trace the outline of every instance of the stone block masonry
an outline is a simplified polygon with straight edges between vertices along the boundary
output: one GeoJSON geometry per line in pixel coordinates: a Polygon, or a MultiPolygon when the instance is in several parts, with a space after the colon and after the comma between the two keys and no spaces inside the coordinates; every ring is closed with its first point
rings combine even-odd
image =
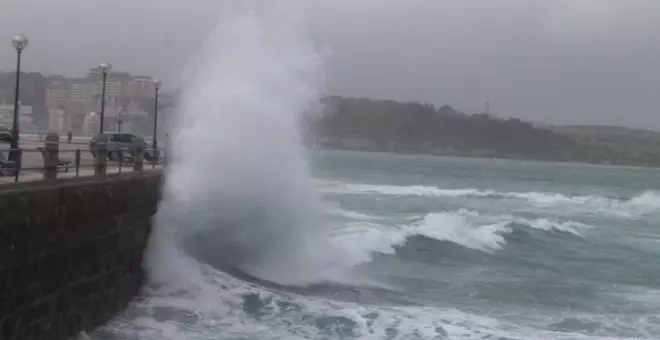
{"type": "Polygon", "coordinates": [[[161,172],[127,173],[127,174],[103,178],[90,177],[56,181],[0,186],[0,340],[61,340],[71,338],[83,330],[88,331],[106,322],[125,308],[138,292],[143,281],[142,260],[151,229],[151,218],[156,211],[160,195],[162,176],[161,172]]]}

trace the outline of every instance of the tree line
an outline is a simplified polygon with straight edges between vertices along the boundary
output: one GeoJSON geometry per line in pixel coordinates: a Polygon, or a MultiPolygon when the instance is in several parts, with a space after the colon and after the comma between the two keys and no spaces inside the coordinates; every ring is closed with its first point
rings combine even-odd
{"type": "Polygon", "coordinates": [[[308,122],[318,147],[324,148],[405,153],[418,153],[451,156],[486,157],[554,161],[567,161],[639,165],[660,165],[660,148],[646,148],[644,153],[631,156],[622,155],[616,148],[600,143],[591,143],[581,133],[567,133],[551,128],[542,128],[516,118],[502,119],[486,114],[465,114],[447,106],[437,108],[432,105],[411,102],[405,103],[388,100],[377,100],[362,98],[348,98],[333,96],[322,99],[323,113],[308,122]]]}

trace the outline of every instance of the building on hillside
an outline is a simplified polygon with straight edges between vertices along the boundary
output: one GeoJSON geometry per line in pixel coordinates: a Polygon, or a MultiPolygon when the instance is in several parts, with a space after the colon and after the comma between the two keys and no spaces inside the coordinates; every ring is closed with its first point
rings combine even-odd
{"type": "MultiPolygon", "coordinates": [[[[60,108],[66,106],[69,100],[70,94],[70,90],[61,86],[56,85],[46,89],[46,107],[50,109],[55,108],[60,108]]],[[[50,110],[49,113],[50,116],[50,110]]]]}
{"type": "Polygon", "coordinates": [[[73,133],[77,135],[84,134],[84,126],[85,118],[90,112],[94,112],[96,108],[89,102],[82,103],[80,102],[74,102],[70,101],[65,108],[66,112],[66,118],[68,121],[66,125],[71,131],[73,133]]]}
{"type": "MultiPolygon", "coordinates": [[[[19,105],[19,130],[23,132],[37,132],[39,130],[35,124],[33,116],[33,106],[19,105]]],[[[12,127],[13,125],[14,105],[8,104],[0,105],[0,126],[8,127],[12,127]]]]}
{"type": "Polygon", "coordinates": [[[135,77],[128,82],[124,88],[123,95],[127,100],[138,100],[148,98],[152,98],[155,96],[155,92],[152,78],[144,76],[135,77]]]}
{"type": "MultiPolygon", "coordinates": [[[[30,106],[32,111],[31,116],[36,125],[43,126],[47,124],[47,118],[45,92],[48,82],[47,78],[39,72],[22,72],[20,80],[20,100],[23,105],[30,106]]],[[[6,97],[13,98],[7,101],[13,103],[13,99],[15,94],[15,87],[16,73],[5,73],[0,79],[0,89],[2,89],[6,97]]]]}
{"type": "MultiPolygon", "coordinates": [[[[133,79],[133,78],[130,74],[126,72],[116,71],[111,70],[107,76],[107,81],[118,81],[122,83],[126,83],[133,79]]],[[[88,70],[88,74],[84,79],[90,82],[98,82],[102,81],[102,76],[101,72],[99,68],[93,68],[88,70]]]]}
{"type": "Polygon", "coordinates": [[[98,133],[99,131],[100,115],[95,112],[88,112],[90,113],[86,114],[83,120],[83,126],[82,133],[87,136],[91,136],[98,133]]]}
{"type": "MultiPolygon", "coordinates": [[[[118,131],[119,127],[118,123],[121,116],[122,108],[115,106],[106,106],[104,114],[104,131],[107,132],[118,131]]],[[[83,117],[82,130],[82,134],[89,136],[91,136],[98,133],[100,128],[100,112],[96,111],[90,111],[83,117]]]]}
{"type": "Polygon", "coordinates": [[[91,91],[92,93],[92,88],[95,84],[82,83],[78,82],[71,85],[70,89],[69,100],[75,103],[82,103],[91,104],[92,100],[91,91]]]}
{"type": "Polygon", "coordinates": [[[55,107],[49,107],[49,131],[56,132],[60,134],[65,134],[72,130],[68,127],[67,113],[64,109],[55,107]]]}
{"type": "MultiPolygon", "coordinates": [[[[109,106],[113,106],[118,103],[122,93],[122,83],[119,81],[106,81],[105,103],[106,107],[109,106]]],[[[101,104],[101,95],[103,86],[101,80],[99,82],[90,87],[90,97],[94,100],[96,105],[100,108],[101,104]]]]}
{"type": "Polygon", "coordinates": [[[123,113],[121,116],[123,124],[122,129],[123,132],[128,132],[136,134],[145,135],[145,131],[148,130],[148,125],[149,112],[142,109],[140,103],[136,101],[129,101],[123,108],[123,113]]]}

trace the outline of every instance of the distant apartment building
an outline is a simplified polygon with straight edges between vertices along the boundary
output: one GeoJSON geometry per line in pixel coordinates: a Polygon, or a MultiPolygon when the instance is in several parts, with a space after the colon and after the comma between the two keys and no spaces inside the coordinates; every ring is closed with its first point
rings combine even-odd
{"type": "MultiPolygon", "coordinates": [[[[88,74],[81,78],[70,78],[58,75],[44,76],[39,73],[21,73],[21,105],[20,126],[22,132],[32,129],[50,130],[64,133],[70,131],[75,134],[96,133],[98,129],[103,76],[98,68],[89,70],[88,74]]],[[[111,131],[116,129],[118,122],[122,121],[122,130],[135,132],[139,130],[150,131],[153,104],[154,90],[151,76],[139,76],[133,77],[129,73],[111,70],[107,77],[105,93],[105,113],[104,130],[111,131]]],[[[11,126],[13,119],[13,105],[15,86],[15,73],[0,73],[0,125],[11,126]]]]}
{"type": "Polygon", "coordinates": [[[67,112],[63,109],[55,107],[49,107],[49,122],[48,127],[49,131],[56,132],[62,134],[67,132],[71,130],[69,126],[68,127],[69,123],[67,119],[67,112]]]}
{"type": "MultiPolygon", "coordinates": [[[[122,92],[122,81],[107,81],[105,93],[106,105],[115,105],[119,100],[121,96],[122,92]]],[[[100,102],[103,85],[101,80],[97,83],[90,87],[90,96],[100,107],[101,101],[100,102]]]]}
{"type": "Polygon", "coordinates": [[[142,77],[135,77],[131,80],[127,82],[123,92],[124,97],[130,100],[138,100],[148,98],[152,98],[155,94],[153,82],[151,77],[140,76],[142,77]]]}
{"type": "MultiPolygon", "coordinates": [[[[72,102],[83,103],[96,103],[100,105],[100,99],[103,87],[102,81],[92,82],[81,80],[83,81],[78,81],[71,85],[70,90],[70,99],[72,102]]],[[[106,81],[106,105],[110,101],[111,106],[121,95],[122,83],[119,81],[106,81]]]]}
{"type": "Polygon", "coordinates": [[[70,90],[66,88],[58,87],[46,88],[46,106],[48,109],[55,108],[60,108],[66,106],[69,100],[70,94],[70,90]]]}
{"type": "MultiPolygon", "coordinates": [[[[32,111],[31,116],[35,121],[45,125],[47,117],[45,101],[45,91],[48,82],[46,77],[37,72],[26,72],[21,74],[20,91],[20,100],[23,105],[30,106],[32,111]]],[[[13,100],[15,93],[15,85],[16,73],[7,73],[0,77],[0,89],[2,89],[6,97],[11,98],[7,101],[13,104],[13,100]]]]}
{"type": "Polygon", "coordinates": [[[94,112],[91,112],[84,116],[82,132],[84,135],[91,136],[97,133],[98,133],[99,129],[100,119],[100,115],[94,112]]]}
{"type": "MultiPolygon", "coordinates": [[[[35,124],[33,114],[33,107],[31,106],[19,105],[19,127],[20,131],[27,132],[36,132],[39,130],[35,124]]],[[[13,125],[14,105],[10,104],[2,104],[0,107],[0,126],[8,127],[12,127],[13,125]]]]}
{"type": "Polygon", "coordinates": [[[67,121],[66,125],[73,133],[77,134],[81,134],[84,130],[84,121],[86,116],[91,112],[95,112],[96,108],[89,102],[74,102],[70,101],[66,108],[66,115],[67,121]]]}
{"type": "Polygon", "coordinates": [[[69,97],[69,101],[76,103],[91,103],[91,88],[94,84],[82,83],[75,83],[71,85],[69,92],[70,92],[69,97]]]}
{"type": "MultiPolygon", "coordinates": [[[[113,106],[106,106],[104,114],[104,131],[117,131],[119,128],[118,121],[123,117],[122,114],[123,110],[119,107],[113,106]]],[[[95,134],[99,132],[100,124],[100,113],[95,111],[89,112],[83,117],[82,122],[82,134],[90,136],[95,134]]]]}
{"type": "MultiPolygon", "coordinates": [[[[133,76],[130,75],[130,73],[118,71],[109,71],[107,78],[108,81],[117,81],[125,83],[133,79],[133,76]]],[[[93,68],[88,71],[87,77],[83,78],[87,81],[92,82],[102,81],[102,76],[101,71],[97,68],[93,68]]]]}

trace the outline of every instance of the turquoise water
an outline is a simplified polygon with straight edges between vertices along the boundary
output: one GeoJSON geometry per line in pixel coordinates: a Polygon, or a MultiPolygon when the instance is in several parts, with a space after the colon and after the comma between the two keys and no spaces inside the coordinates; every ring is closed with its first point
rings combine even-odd
{"type": "MultiPolygon", "coordinates": [[[[351,259],[342,273],[311,284],[277,284],[248,275],[234,258],[240,255],[222,246],[229,233],[227,228],[197,234],[184,243],[176,258],[176,267],[195,268],[175,275],[186,284],[170,285],[153,282],[129,311],[95,335],[111,339],[571,339],[657,339],[660,334],[660,229],[660,170],[564,164],[323,151],[309,157],[315,184],[324,209],[323,223],[329,224],[328,242],[342,250],[341,259],[351,259]]],[[[217,208],[197,207],[201,214],[213,215],[217,208]]],[[[305,247],[305,239],[297,239],[286,247],[305,247]]]]}

